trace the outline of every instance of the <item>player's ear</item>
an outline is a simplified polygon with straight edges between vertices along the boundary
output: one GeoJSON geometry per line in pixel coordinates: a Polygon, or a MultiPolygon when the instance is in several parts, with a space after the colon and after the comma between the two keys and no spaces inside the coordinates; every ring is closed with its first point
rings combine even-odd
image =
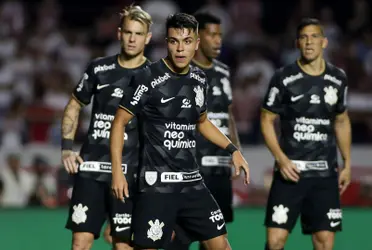
{"type": "Polygon", "coordinates": [[[147,44],[145,45],[149,44],[150,41],[152,37],[152,33],[150,32],[147,33],[145,44],[147,44]]]}
{"type": "Polygon", "coordinates": [[[122,32],[122,31],[120,27],[118,27],[117,32],[117,38],[120,42],[122,38],[121,34],[122,32]]]}
{"type": "Polygon", "coordinates": [[[323,49],[327,48],[328,44],[328,40],[325,36],[322,41],[322,47],[323,49]]]}
{"type": "Polygon", "coordinates": [[[199,47],[200,40],[199,36],[197,36],[195,51],[197,51],[199,47]]]}

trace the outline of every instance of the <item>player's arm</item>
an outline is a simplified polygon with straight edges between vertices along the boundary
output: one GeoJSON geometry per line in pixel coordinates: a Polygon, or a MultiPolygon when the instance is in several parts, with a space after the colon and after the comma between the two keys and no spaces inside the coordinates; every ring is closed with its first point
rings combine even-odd
{"type": "Polygon", "coordinates": [[[226,150],[232,154],[232,158],[233,164],[235,168],[235,175],[240,175],[241,168],[245,173],[245,184],[249,184],[249,169],[248,164],[241,153],[231,141],[207,118],[207,114],[208,113],[204,112],[199,119],[197,128],[201,135],[202,135],[208,140],[214,144],[226,150]]]}
{"type": "Polygon", "coordinates": [[[228,82],[223,88],[223,89],[228,98],[229,104],[228,111],[229,113],[229,117],[228,126],[230,138],[233,144],[237,146],[240,150],[241,146],[238,133],[236,126],[235,118],[233,112],[233,101],[232,92],[230,84],[230,78],[228,82]]]}
{"type": "Polygon", "coordinates": [[[350,168],[351,154],[351,125],[348,113],[349,112],[345,111],[344,112],[336,116],[334,126],[337,142],[341,155],[344,161],[344,167],[346,168],[350,168]]]}
{"type": "Polygon", "coordinates": [[[240,150],[241,146],[238,133],[236,126],[235,117],[234,117],[232,104],[230,105],[229,106],[229,119],[228,123],[229,133],[232,143],[238,147],[240,150]]]}
{"type": "Polygon", "coordinates": [[[82,106],[74,97],[71,97],[67,105],[66,105],[62,119],[62,160],[66,170],[69,173],[77,173],[78,167],[76,160],[82,163],[82,159],[76,153],[72,151],[73,143],[78,125],[80,111],[82,106]]]}
{"type": "Polygon", "coordinates": [[[73,143],[78,124],[80,111],[82,107],[90,103],[93,92],[95,85],[95,76],[93,73],[93,66],[91,62],[87,68],[83,76],[75,88],[73,92],[69,102],[65,108],[64,113],[62,120],[62,161],[67,172],[70,173],[77,173],[78,169],[78,165],[77,162],[82,163],[84,162],[77,152],[73,152],[73,143]]]}
{"type": "Polygon", "coordinates": [[[344,162],[344,167],[341,172],[339,176],[339,186],[341,194],[344,192],[351,181],[351,137],[351,124],[347,109],[347,80],[346,78],[343,87],[343,91],[340,91],[340,96],[339,94],[338,102],[336,107],[336,111],[338,114],[335,119],[334,126],[337,144],[344,162]]]}
{"type": "Polygon", "coordinates": [[[110,135],[110,151],[112,167],[112,173],[113,185],[120,185],[120,188],[116,186],[113,189],[117,198],[123,201],[123,193],[127,197],[129,197],[128,185],[126,182],[125,177],[122,170],[122,153],[124,146],[124,139],[125,127],[134,116],[134,115],[127,110],[120,106],[115,115],[112,125],[110,135]]]}
{"type": "Polygon", "coordinates": [[[147,71],[143,70],[133,76],[120,102],[112,124],[110,135],[110,152],[112,167],[112,189],[116,198],[124,201],[124,196],[129,198],[128,184],[122,170],[122,154],[124,146],[124,139],[125,127],[136,114],[139,114],[145,105],[150,95],[150,90],[151,86],[147,83],[147,71]]]}
{"type": "Polygon", "coordinates": [[[288,158],[281,148],[279,143],[277,134],[275,130],[275,122],[277,118],[281,112],[282,108],[282,100],[284,89],[280,82],[278,73],[275,73],[270,82],[268,90],[265,96],[261,111],[260,119],[261,131],[265,142],[269,150],[272,154],[278,164],[280,168],[280,172],[285,179],[286,179],[298,182],[299,178],[298,171],[295,165],[288,158]]]}

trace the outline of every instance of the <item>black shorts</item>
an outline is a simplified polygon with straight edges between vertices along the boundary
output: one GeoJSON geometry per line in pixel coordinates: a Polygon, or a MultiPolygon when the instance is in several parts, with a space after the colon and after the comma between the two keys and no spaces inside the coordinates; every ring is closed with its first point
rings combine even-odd
{"type": "Polygon", "coordinates": [[[221,210],[223,214],[226,223],[234,222],[233,221],[233,208],[232,204],[233,200],[233,193],[231,177],[229,176],[220,175],[217,175],[213,176],[203,176],[204,181],[207,187],[208,188],[215,199],[221,210]]]}
{"type": "Polygon", "coordinates": [[[222,214],[216,202],[204,184],[200,184],[202,189],[183,193],[144,193],[136,194],[134,198],[133,227],[133,241],[134,245],[140,248],[149,248],[153,249],[164,248],[170,243],[171,236],[176,224],[181,227],[186,232],[188,236],[197,241],[204,241],[226,234],[225,222],[222,214]]]}
{"type": "Polygon", "coordinates": [[[266,210],[265,226],[268,227],[287,229],[290,233],[295,225],[298,217],[301,213],[301,218],[302,232],[305,234],[311,234],[320,231],[330,231],[334,232],[342,230],[342,213],[340,205],[340,198],[337,177],[321,178],[303,178],[297,183],[285,181],[279,173],[275,173],[268,200],[266,210]]]}
{"type": "Polygon", "coordinates": [[[111,235],[125,241],[129,242],[131,238],[131,224],[133,204],[132,199],[126,199],[124,203],[113,196],[111,189],[110,184],[106,182],[100,182],[93,179],[76,176],[71,199],[68,219],[66,224],[66,228],[74,232],[88,232],[94,235],[95,239],[99,238],[102,227],[107,219],[108,217],[111,224],[111,235]]]}

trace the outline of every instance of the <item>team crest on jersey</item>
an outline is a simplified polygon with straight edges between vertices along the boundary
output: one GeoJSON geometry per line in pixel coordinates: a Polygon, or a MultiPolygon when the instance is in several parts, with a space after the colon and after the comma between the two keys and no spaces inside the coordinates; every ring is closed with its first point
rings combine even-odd
{"type": "Polygon", "coordinates": [[[331,86],[324,88],[325,94],[324,98],[325,102],[332,106],[333,105],[337,103],[338,98],[337,94],[338,90],[335,88],[331,86]]]}
{"type": "Polygon", "coordinates": [[[159,221],[157,218],[154,223],[151,219],[148,223],[150,226],[150,227],[147,232],[147,236],[148,238],[153,240],[154,242],[161,239],[163,235],[163,231],[162,228],[164,227],[164,223],[159,221]]]}
{"type": "Polygon", "coordinates": [[[145,179],[147,184],[151,186],[157,181],[157,172],[155,171],[146,171],[145,174],[145,179]]]}
{"type": "Polygon", "coordinates": [[[199,86],[198,86],[194,88],[194,92],[196,93],[195,100],[197,106],[202,107],[204,102],[204,98],[203,89],[199,86]]]}

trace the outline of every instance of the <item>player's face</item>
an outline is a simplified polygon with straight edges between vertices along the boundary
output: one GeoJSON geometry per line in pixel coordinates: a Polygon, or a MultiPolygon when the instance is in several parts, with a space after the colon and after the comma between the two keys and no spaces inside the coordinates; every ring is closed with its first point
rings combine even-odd
{"type": "Polygon", "coordinates": [[[310,62],[315,60],[323,55],[323,49],[325,49],[327,45],[328,41],[327,40],[322,33],[321,27],[317,25],[308,25],[302,29],[297,40],[297,47],[299,48],[301,55],[302,58],[310,62]]]}
{"type": "Polygon", "coordinates": [[[147,25],[141,22],[127,18],[125,18],[122,29],[118,29],[118,38],[121,44],[122,53],[128,56],[133,57],[137,56],[143,52],[145,47],[149,42],[151,38],[151,33],[149,33],[147,25]]]}
{"type": "Polygon", "coordinates": [[[222,39],[222,35],[221,26],[218,24],[207,24],[203,30],[200,30],[200,49],[205,56],[209,59],[213,59],[218,57],[220,53],[221,49],[222,39]]]}
{"type": "Polygon", "coordinates": [[[191,60],[194,56],[195,52],[198,48],[199,43],[199,39],[196,34],[194,30],[184,28],[184,29],[169,28],[168,31],[167,41],[168,55],[175,67],[182,69],[188,66],[191,60]]]}

